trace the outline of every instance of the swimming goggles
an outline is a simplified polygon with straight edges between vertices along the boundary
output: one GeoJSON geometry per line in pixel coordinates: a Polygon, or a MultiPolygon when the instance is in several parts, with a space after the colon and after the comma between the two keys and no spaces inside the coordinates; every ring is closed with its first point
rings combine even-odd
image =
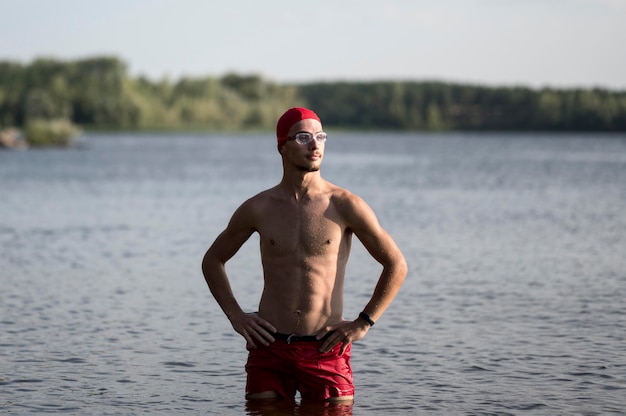
{"type": "Polygon", "coordinates": [[[310,133],[306,132],[301,132],[287,138],[294,140],[297,144],[301,145],[305,145],[311,143],[314,138],[318,144],[324,144],[327,138],[327,133],[323,132],[320,132],[314,135],[310,133]]]}

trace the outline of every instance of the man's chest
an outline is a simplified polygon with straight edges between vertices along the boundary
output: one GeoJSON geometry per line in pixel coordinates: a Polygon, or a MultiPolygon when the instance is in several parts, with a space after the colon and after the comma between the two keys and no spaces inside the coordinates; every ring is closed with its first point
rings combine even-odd
{"type": "Polygon", "coordinates": [[[330,204],[316,203],[318,204],[303,204],[299,206],[280,206],[266,213],[261,225],[258,230],[263,247],[267,250],[286,253],[295,251],[301,253],[310,255],[321,254],[329,250],[337,250],[340,244],[345,231],[345,227],[337,213],[330,204]]]}

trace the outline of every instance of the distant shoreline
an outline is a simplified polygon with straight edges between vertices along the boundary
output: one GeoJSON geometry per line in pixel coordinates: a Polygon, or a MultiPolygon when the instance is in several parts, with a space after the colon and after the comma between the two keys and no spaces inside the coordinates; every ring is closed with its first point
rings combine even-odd
{"type": "Polygon", "coordinates": [[[22,127],[34,120],[65,120],[87,130],[178,131],[272,131],[276,121],[285,109],[294,106],[306,106],[315,110],[328,128],[354,130],[431,131],[562,131],[616,132],[626,131],[626,90],[613,91],[600,88],[548,88],[536,89],[522,86],[498,87],[430,81],[347,81],[281,84],[264,79],[258,75],[227,74],[221,77],[186,77],[173,81],[128,76],[127,64],[115,57],[94,57],[73,61],[38,59],[27,65],[9,61],[0,61],[0,128],[22,127]]]}

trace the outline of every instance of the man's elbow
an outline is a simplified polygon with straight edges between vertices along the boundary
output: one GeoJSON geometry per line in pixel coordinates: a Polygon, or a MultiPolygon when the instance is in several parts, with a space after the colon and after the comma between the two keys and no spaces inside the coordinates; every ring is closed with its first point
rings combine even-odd
{"type": "Polygon", "coordinates": [[[406,261],[403,255],[400,253],[394,256],[390,256],[386,261],[382,262],[383,267],[387,272],[390,279],[394,281],[395,284],[400,285],[403,283],[408,273],[408,266],[406,261]]]}
{"type": "Polygon", "coordinates": [[[408,273],[408,265],[404,256],[400,255],[396,262],[395,266],[397,278],[401,284],[405,279],[408,273]]]}
{"type": "Polygon", "coordinates": [[[201,267],[204,276],[208,282],[208,277],[212,275],[212,272],[219,263],[217,258],[211,250],[208,250],[205,254],[202,260],[201,267]]]}

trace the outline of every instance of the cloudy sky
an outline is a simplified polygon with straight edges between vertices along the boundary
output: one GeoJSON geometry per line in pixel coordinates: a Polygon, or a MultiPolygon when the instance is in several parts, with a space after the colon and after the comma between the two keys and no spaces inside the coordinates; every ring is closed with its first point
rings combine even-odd
{"type": "Polygon", "coordinates": [[[406,80],[435,80],[492,85],[521,85],[533,87],[602,87],[626,90],[626,0],[320,0],[307,2],[294,0],[115,0],[97,1],[75,0],[1,0],[0,59],[27,63],[38,57],[73,59],[102,55],[115,55],[127,62],[131,75],[143,75],[156,79],[166,76],[173,80],[186,76],[220,76],[226,73],[257,74],[274,81],[365,80],[397,79],[406,80]]]}

